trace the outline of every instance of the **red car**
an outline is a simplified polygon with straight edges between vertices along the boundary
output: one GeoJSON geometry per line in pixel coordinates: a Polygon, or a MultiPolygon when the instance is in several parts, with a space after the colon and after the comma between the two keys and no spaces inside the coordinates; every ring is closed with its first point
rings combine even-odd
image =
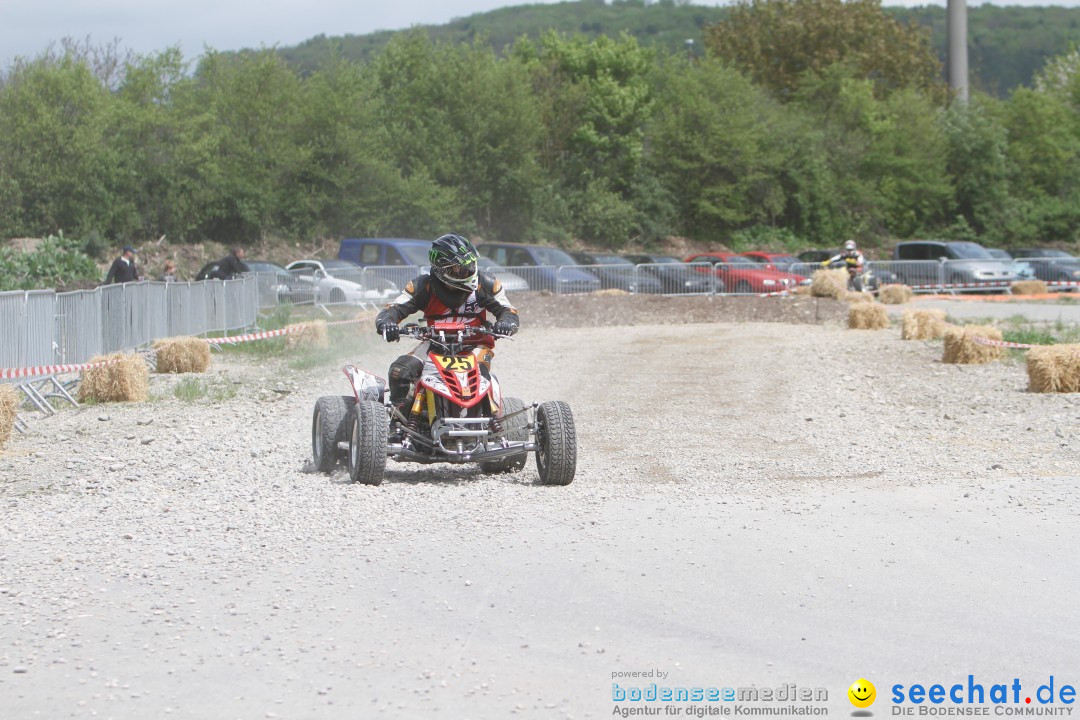
{"type": "Polygon", "coordinates": [[[803,264],[795,257],[788,253],[770,253],[754,251],[740,253],[740,255],[769,268],[787,272],[793,264],[803,264]]]}
{"type": "Polygon", "coordinates": [[[713,264],[715,273],[723,280],[729,292],[740,293],[764,293],[790,290],[801,284],[810,283],[808,279],[802,276],[779,271],[756,262],[745,256],[729,253],[705,253],[689,257],[685,262],[709,262],[713,264]]]}

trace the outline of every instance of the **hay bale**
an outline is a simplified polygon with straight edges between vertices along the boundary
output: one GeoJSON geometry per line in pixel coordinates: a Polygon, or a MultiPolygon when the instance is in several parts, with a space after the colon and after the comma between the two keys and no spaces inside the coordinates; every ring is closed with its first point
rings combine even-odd
{"type": "Polygon", "coordinates": [[[812,276],[811,289],[811,295],[815,297],[828,297],[840,299],[847,291],[848,283],[848,270],[842,269],[824,269],[815,271],[812,276]]]}
{"type": "Polygon", "coordinates": [[[943,362],[955,364],[984,364],[1001,358],[1004,354],[1004,348],[979,344],[974,341],[975,336],[996,340],[1003,340],[1002,333],[996,328],[988,326],[967,325],[948,327],[944,334],[944,349],[943,362]]]}
{"type": "Polygon", "coordinates": [[[947,327],[945,310],[930,309],[922,310],[904,311],[902,318],[902,328],[901,337],[905,340],[923,340],[941,338],[945,333],[947,327]]]}
{"type": "Polygon", "coordinates": [[[1011,285],[1011,293],[1015,295],[1039,295],[1048,293],[1048,287],[1047,283],[1041,280],[1026,280],[1016,282],[1011,285]]]}
{"type": "Polygon", "coordinates": [[[857,303],[850,306],[849,313],[849,328],[856,329],[866,329],[875,330],[888,328],[890,324],[888,313],[883,306],[877,303],[857,303]]]}
{"type": "Polygon", "coordinates": [[[136,354],[115,353],[110,355],[93,357],[91,363],[115,360],[119,362],[102,367],[85,370],[81,373],[76,399],[81,402],[90,399],[100,402],[141,402],[146,400],[148,396],[149,371],[145,361],[136,354]]]}
{"type": "Polygon", "coordinates": [[[154,342],[153,348],[156,352],[156,373],[204,373],[210,367],[211,355],[209,344],[202,339],[191,337],[175,337],[162,339],[154,342]]]}
{"type": "Polygon", "coordinates": [[[871,302],[875,301],[873,297],[870,293],[864,292],[845,291],[841,299],[850,303],[871,302]]]}
{"type": "Polygon", "coordinates": [[[879,293],[879,301],[885,304],[904,304],[912,300],[913,292],[907,285],[897,284],[890,284],[881,286],[879,293]]]}
{"type": "Polygon", "coordinates": [[[1027,368],[1029,379],[1029,391],[1042,393],[1051,392],[1080,393],[1080,344],[1070,344],[1031,348],[1027,353],[1027,368]]]}
{"type": "Polygon", "coordinates": [[[0,448],[3,448],[9,439],[14,427],[16,413],[19,402],[18,392],[12,386],[5,384],[0,384],[0,448]]]}
{"type": "Polygon", "coordinates": [[[317,320],[311,322],[303,323],[298,330],[285,335],[285,345],[287,349],[295,349],[301,347],[307,347],[324,349],[329,347],[329,335],[326,321],[317,320]]]}
{"type": "Polygon", "coordinates": [[[591,294],[595,296],[622,296],[631,294],[628,291],[617,288],[609,288],[607,289],[602,289],[594,291],[591,294]]]}

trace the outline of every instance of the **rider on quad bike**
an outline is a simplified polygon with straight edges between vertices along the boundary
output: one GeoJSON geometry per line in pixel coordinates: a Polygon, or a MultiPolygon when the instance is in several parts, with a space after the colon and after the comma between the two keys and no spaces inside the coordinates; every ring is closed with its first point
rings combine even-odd
{"type": "Polygon", "coordinates": [[[843,262],[849,272],[853,270],[857,273],[861,273],[865,264],[865,258],[862,253],[858,250],[854,240],[849,240],[844,243],[844,251],[820,263],[824,267],[829,267],[834,263],[843,262]]]}
{"type": "Polygon", "coordinates": [[[849,240],[844,243],[844,251],[821,262],[822,267],[830,267],[835,263],[843,263],[843,267],[848,271],[849,279],[848,288],[861,292],[865,289],[873,290],[876,279],[869,277],[871,273],[864,273],[866,261],[864,255],[858,250],[854,240],[849,240]],[[868,284],[872,287],[864,287],[868,284]]]}
{"type": "MultiPolygon", "coordinates": [[[[422,274],[407,283],[402,294],[380,312],[375,321],[376,331],[389,342],[398,341],[401,333],[399,323],[413,313],[422,312],[426,322],[439,321],[460,322],[472,327],[481,327],[485,324],[487,311],[493,313],[496,321],[491,331],[498,335],[511,336],[519,329],[518,312],[510,303],[500,281],[487,273],[478,272],[477,260],[478,252],[470,241],[456,234],[447,234],[435,239],[429,252],[431,267],[430,274],[422,274]]],[[[401,356],[391,364],[389,375],[390,402],[404,413],[410,390],[422,374],[429,343],[423,342],[409,353],[401,356]]],[[[485,376],[489,376],[494,340],[489,336],[478,336],[473,352],[485,376]]]]}

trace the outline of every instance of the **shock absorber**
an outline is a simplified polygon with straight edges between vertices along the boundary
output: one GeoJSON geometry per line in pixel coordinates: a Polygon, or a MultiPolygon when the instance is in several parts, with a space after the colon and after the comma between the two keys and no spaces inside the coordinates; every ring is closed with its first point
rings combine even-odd
{"type": "MultiPolygon", "coordinates": [[[[499,415],[499,411],[492,400],[491,404],[492,410],[492,415],[490,421],[489,426],[493,435],[496,435],[502,433],[505,427],[501,417],[499,415]]],[[[508,446],[508,440],[505,435],[500,438],[500,444],[504,448],[508,446]]]]}
{"type": "MultiPolygon", "coordinates": [[[[414,432],[418,432],[419,428],[419,414],[423,397],[423,393],[418,389],[411,407],[406,424],[406,430],[414,432]]],[[[402,448],[408,448],[412,444],[410,435],[406,432],[405,437],[402,442],[402,448]]]]}
{"type": "Polygon", "coordinates": [[[489,398],[491,412],[491,416],[489,424],[492,434],[498,434],[503,432],[504,426],[501,418],[499,415],[499,409],[495,404],[494,400],[489,398]]]}

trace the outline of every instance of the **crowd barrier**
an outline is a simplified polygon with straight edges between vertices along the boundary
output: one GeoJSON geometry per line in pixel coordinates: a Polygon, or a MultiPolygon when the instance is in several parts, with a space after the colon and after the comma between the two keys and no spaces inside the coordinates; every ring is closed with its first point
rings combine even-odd
{"type": "Polygon", "coordinates": [[[96,289],[59,293],[50,290],[0,292],[0,370],[79,365],[97,355],[146,347],[156,339],[173,336],[189,336],[243,329],[255,325],[259,305],[257,280],[253,276],[232,280],[209,280],[198,282],[138,282],[103,286],[96,289]]]}

